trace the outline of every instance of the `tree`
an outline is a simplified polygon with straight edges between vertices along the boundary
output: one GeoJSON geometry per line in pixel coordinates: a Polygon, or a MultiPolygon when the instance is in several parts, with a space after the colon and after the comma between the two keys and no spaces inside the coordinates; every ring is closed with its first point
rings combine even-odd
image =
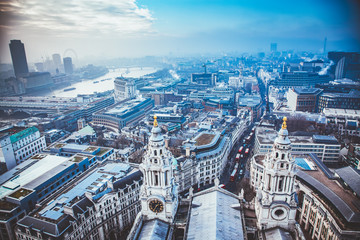
{"type": "Polygon", "coordinates": [[[96,145],[97,146],[104,146],[105,145],[105,141],[103,137],[104,136],[100,136],[97,138],[96,145]]]}

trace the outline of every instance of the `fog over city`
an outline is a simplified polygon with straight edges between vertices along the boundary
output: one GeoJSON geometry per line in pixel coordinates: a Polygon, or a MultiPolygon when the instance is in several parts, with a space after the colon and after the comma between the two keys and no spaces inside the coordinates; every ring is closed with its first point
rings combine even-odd
{"type": "Polygon", "coordinates": [[[49,240],[176,240],[182,239],[206,240],[360,240],[360,0],[63,0],[0,0],[0,240],[44,239],[49,240]]]}
{"type": "Polygon", "coordinates": [[[116,1],[104,0],[87,1],[83,0],[50,1],[32,0],[0,0],[0,18],[1,50],[0,63],[11,63],[8,45],[11,39],[21,39],[26,47],[28,62],[38,62],[56,52],[63,54],[66,49],[73,49],[81,60],[88,60],[124,57],[141,57],[149,55],[168,55],[179,56],[201,54],[220,54],[267,51],[269,42],[277,42],[280,50],[300,50],[321,51],[325,36],[328,40],[328,50],[359,51],[359,28],[359,5],[357,0],[320,0],[314,1],[308,0],[292,2],[283,0],[279,1],[258,0],[254,1],[188,0],[181,1],[171,0],[165,2],[158,0],[120,0],[116,1]]]}

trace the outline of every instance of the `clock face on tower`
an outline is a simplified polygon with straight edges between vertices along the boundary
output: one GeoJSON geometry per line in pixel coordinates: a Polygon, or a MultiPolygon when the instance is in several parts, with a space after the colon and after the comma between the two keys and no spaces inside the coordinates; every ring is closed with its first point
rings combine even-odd
{"type": "Polygon", "coordinates": [[[149,203],[149,206],[150,210],[156,213],[159,213],[163,211],[163,207],[164,207],[162,202],[160,200],[156,199],[153,199],[155,200],[151,200],[149,203]]]}

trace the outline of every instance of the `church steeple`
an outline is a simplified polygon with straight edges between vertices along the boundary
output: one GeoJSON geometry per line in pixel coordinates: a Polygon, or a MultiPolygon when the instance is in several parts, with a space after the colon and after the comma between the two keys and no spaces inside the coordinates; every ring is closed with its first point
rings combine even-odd
{"type": "Polygon", "coordinates": [[[164,221],[171,222],[176,212],[177,204],[177,189],[174,181],[172,167],[173,156],[170,151],[166,149],[164,139],[157,121],[157,117],[154,115],[154,121],[148,145],[142,164],[140,164],[140,169],[143,173],[144,177],[144,182],[141,191],[142,215],[148,219],[158,218],[164,221]]]}
{"type": "Polygon", "coordinates": [[[284,116],[282,126],[278,133],[278,135],[274,142],[273,148],[271,153],[267,154],[264,163],[264,169],[261,183],[258,190],[258,196],[256,199],[256,212],[258,219],[258,228],[264,229],[279,226],[289,230],[294,226],[296,209],[296,203],[294,195],[295,171],[295,162],[291,154],[291,142],[288,137],[287,123],[286,125],[287,118],[284,116]]]}

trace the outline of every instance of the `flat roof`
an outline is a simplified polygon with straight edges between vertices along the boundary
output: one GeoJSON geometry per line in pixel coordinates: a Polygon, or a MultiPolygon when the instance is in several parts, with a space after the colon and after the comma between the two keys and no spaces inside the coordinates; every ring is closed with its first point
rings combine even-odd
{"type": "Polygon", "coordinates": [[[4,174],[0,175],[0,185],[2,185],[7,181],[16,176],[21,172],[25,170],[25,169],[33,164],[34,164],[40,160],[36,159],[31,158],[23,162],[6,172],[4,174]]]}
{"type": "Polygon", "coordinates": [[[112,163],[104,166],[98,169],[80,181],[72,188],[68,191],[62,194],[52,201],[43,209],[39,213],[40,216],[55,220],[57,220],[64,215],[63,206],[69,204],[77,197],[79,197],[85,194],[85,192],[89,192],[95,195],[95,196],[107,189],[107,182],[116,179],[124,177],[129,171],[131,167],[127,164],[123,163],[112,163]]]}
{"type": "Polygon", "coordinates": [[[353,90],[348,93],[324,93],[320,96],[326,97],[337,98],[360,98],[360,92],[355,90],[353,90]]]}
{"type": "Polygon", "coordinates": [[[324,115],[327,116],[345,116],[354,117],[360,118],[360,110],[351,109],[347,109],[331,108],[324,108],[323,111],[324,115]]]}
{"type": "Polygon", "coordinates": [[[149,99],[143,98],[135,98],[137,99],[133,99],[120,104],[112,108],[111,108],[105,112],[105,114],[114,115],[121,115],[125,114],[130,111],[130,110],[138,105],[143,102],[149,99]]]}
{"type": "Polygon", "coordinates": [[[75,163],[69,161],[69,157],[65,157],[52,155],[48,155],[42,159],[41,159],[6,182],[0,187],[0,198],[2,198],[9,195],[13,192],[17,190],[21,187],[32,189],[43,183],[47,180],[51,178],[58,173],[69,167],[75,163]]]}
{"type": "Polygon", "coordinates": [[[211,143],[211,142],[215,136],[215,134],[207,133],[202,133],[197,137],[195,139],[196,143],[194,144],[197,146],[207,145],[207,144],[211,143]]]}
{"type": "MultiPolygon", "coordinates": [[[[340,145],[336,139],[337,138],[335,138],[331,136],[318,135],[308,136],[296,136],[290,135],[288,136],[292,144],[292,145],[301,143],[306,144],[331,144],[340,145]],[[316,136],[315,139],[319,141],[314,141],[314,136],[316,136]],[[325,141],[321,141],[322,138],[325,141]]],[[[276,130],[264,127],[258,127],[256,133],[256,137],[262,145],[263,144],[273,144],[278,134],[276,130]]]]}
{"type": "Polygon", "coordinates": [[[295,88],[292,90],[298,94],[303,95],[311,94],[320,93],[322,90],[318,88],[295,88]]]}
{"type": "Polygon", "coordinates": [[[239,97],[238,101],[238,105],[241,106],[248,106],[250,107],[255,106],[261,103],[261,97],[259,96],[249,95],[251,96],[245,96],[239,97]]]}
{"type": "Polygon", "coordinates": [[[317,143],[335,144],[339,144],[338,140],[333,136],[321,135],[313,135],[313,141],[317,143]]]}

